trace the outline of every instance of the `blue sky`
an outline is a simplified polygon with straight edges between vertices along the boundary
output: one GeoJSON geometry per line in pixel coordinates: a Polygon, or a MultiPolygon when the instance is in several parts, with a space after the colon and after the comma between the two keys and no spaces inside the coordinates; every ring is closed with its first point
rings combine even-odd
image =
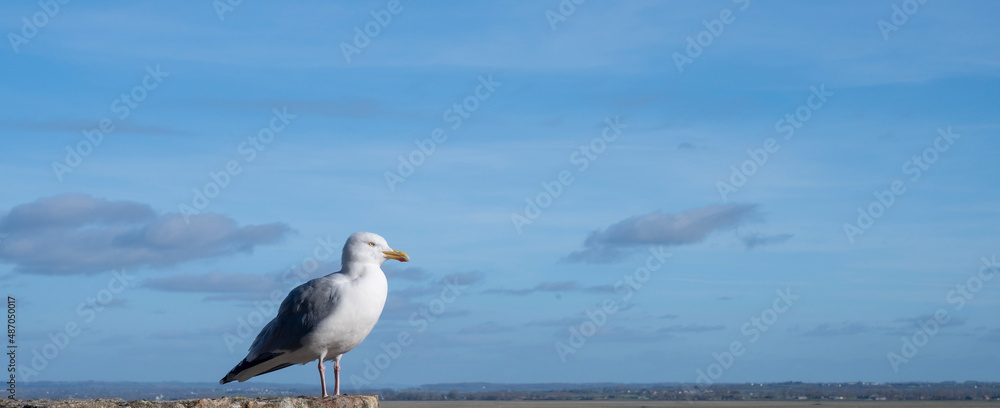
{"type": "MultiPolygon", "coordinates": [[[[345,387],[469,381],[510,382],[695,382],[702,371],[714,381],[998,380],[997,267],[1000,192],[997,183],[1000,30],[992,20],[1000,6],[991,2],[780,2],[610,2],[504,1],[451,4],[402,0],[274,5],[246,2],[229,9],[209,1],[164,4],[117,2],[4,4],[1,126],[5,143],[0,158],[0,273],[5,291],[17,299],[19,356],[24,381],[69,380],[216,381],[244,356],[248,343],[240,328],[276,291],[281,296],[301,280],[338,270],[339,254],[320,264],[309,259],[358,230],[374,231],[411,256],[410,264],[386,264],[391,289],[383,318],[366,341],[343,358],[345,387]],[[96,146],[83,133],[103,126],[107,130],[96,146]],[[366,25],[375,36],[354,42],[366,25]],[[343,44],[359,47],[347,59],[343,44]]],[[[292,367],[251,381],[313,383],[315,367],[292,367]]]]}

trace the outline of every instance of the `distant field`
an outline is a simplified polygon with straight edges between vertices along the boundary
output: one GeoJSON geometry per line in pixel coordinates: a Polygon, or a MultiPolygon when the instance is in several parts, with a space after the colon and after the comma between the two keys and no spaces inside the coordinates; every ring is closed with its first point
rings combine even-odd
{"type": "Polygon", "coordinates": [[[493,407],[516,408],[569,408],[573,407],[592,408],[639,408],[643,407],[654,408],[666,407],[733,408],[739,407],[758,408],[799,408],[823,406],[834,408],[902,408],[906,407],[925,408],[953,407],[972,408],[980,407],[989,408],[1000,408],[1000,401],[800,401],[746,402],[702,401],[693,402],[677,401],[504,401],[461,401],[457,402],[435,401],[382,401],[381,406],[387,408],[482,408],[493,407]]]}

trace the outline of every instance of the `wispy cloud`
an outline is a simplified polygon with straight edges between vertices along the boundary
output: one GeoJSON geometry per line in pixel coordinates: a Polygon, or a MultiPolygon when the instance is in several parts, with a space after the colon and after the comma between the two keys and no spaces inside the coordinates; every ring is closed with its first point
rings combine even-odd
{"type": "Polygon", "coordinates": [[[191,215],[189,224],[181,214],[173,213],[158,215],[147,205],[129,201],[113,201],[80,194],[65,194],[46,198],[14,207],[0,218],[0,261],[14,264],[17,272],[49,275],[90,274],[125,267],[167,267],[191,260],[213,258],[242,253],[251,253],[256,246],[276,242],[289,232],[290,228],[285,223],[239,226],[236,221],[218,214],[191,215]]]}
{"type": "Polygon", "coordinates": [[[1000,328],[991,330],[984,335],[980,337],[980,340],[984,341],[1000,343],[1000,328]]]}
{"type": "Polygon", "coordinates": [[[450,283],[458,285],[472,285],[480,282],[485,279],[485,274],[479,271],[471,271],[467,272],[463,272],[453,273],[446,275],[437,281],[438,284],[445,284],[450,283]]]}
{"type": "MultiPolygon", "coordinates": [[[[916,330],[924,330],[919,326],[919,322],[934,321],[933,315],[922,315],[916,317],[895,319],[887,323],[866,323],[854,321],[847,321],[836,323],[822,323],[811,329],[802,332],[802,336],[831,337],[846,336],[870,333],[897,336],[903,336],[912,335],[916,330]]],[[[950,327],[964,325],[966,320],[952,315],[950,320],[938,327],[950,327]]]]}
{"type": "Polygon", "coordinates": [[[773,245],[782,243],[787,241],[793,237],[793,234],[789,234],[785,233],[783,234],[767,235],[759,233],[754,233],[746,235],[740,237],[747,249],[752,249],[759,246],[773,245]]]}
{"type": "Polygon", "coordinates": [[[570,292],[609,293],[614,293],[614,289],[612,285],[584,286],[574,281],[563,281],[561,282],[543,282],[538,284],[531,288],[514,289],[496,288],[487,289],[481,292],[485,294],[511,295],[520,296],[540,292],[551,292],[555,293],[570,292]]]}
{"type": "Polygon", "coordinates": [[[254,101],[206,101],[208,105],[215,107],[222,106],[229,106],[242,109],[269,110],[276,106],[286,107],[289,111],[298,114],[310,114],[319,116],[353,118],[363,118],[375,116],[382,113],[378,103],[373,99],[369,98],[347,98],[338,100],[283,99],[262,100],[254,101]]]}
{"type": "Polygon", "coordinates": [[[510,326],[501,325],[493,321],[483,323],[461,329],[458,333],[467,334],[493,334],[513,331],[515,329],[510,326]]]}
{"type": "Polygon", "coordinates": [[[674,213],[666,213],[659,211],[627,218],[601,230],[591,232],[584,242],[584,249],[570,253],[565,259],[571,262],[605,263],[619,260],[630,254],[635,248],[645,245],[654,245],[673,246],[697,243],[707,238],[711,233],[736,226],[751,219],[757,215],[755,205],[740,205],[732,204],[707,206],[674,213]]]}
{"type": "Polygon", "coordinates": [[[418,267],[402,267],[387,265],[383,265],[382,268],[388,279],[393,280],[422,281],[429,278],[430,274],[425,269],[418,267]]]}
{"type": "Polygon", "coordinates": [[[151,339],[164,340],[168,340],[172,341],[189,339],[197,337],[213,337],[220,336],[226,333],[230,330],[228,327],[218,326],[209,327],[201,329],[181,330],[163,330],[150,333],[147,337],[151,339]]]}
{"type": "MultiPolygon", "coordinates": [[[[387,299],[382,315],[382,319],[393,320],[404,320],[408,319],[422,308],[426,310],[429,306],[428,300],[447,292],[451,296],[462,296],[472,287],[485,279],[485,274],[479,271],[449,273],[440,278],[427,281],[422,284],[415,284],[405,288],[391,291],[387,299]]],[[[467,310],[449,308],[439,316],[462,316],[468,314],[467,310]]]]}
{"type": "Polygon", "coordinates": [[[674,333],[661,329],[657,330],[641,329],[635,329],[622,326],[605,326],[597,330],[600,336],[594,337],[602,340],[620,343],[639,342],[661,341],[666,339],[678,337],[674,333]]]}
{"type": "MultiPolygon", "coordinates": [[[[893,320],[892,324],[886,325],[878,328],[885,334],[902,336],[907,335],[912,335],[915,331],[924,329],[920,326],[920,322],[937,322],[933,314],[926,314],[910,318],[901,318],[893,320]]],[[[961,326],[966,323],[966,319],[956,316],[950,316],[947,322],[940,324],[940,328],[961,326]]]]}
{"type": "Polygon", "coordinates": [[[845,336],[872,332],[872,328],[860,322],[844,322],[837,324],[831,324],[827,323],[821,324],[814,328],[803,333],[804,336],[830,337],[841,336],[845,336]]]}
{"type": "Polygon", "coordinates": [[[525,324],[525,326],[540,327],[568,327],[580,323],[580,318],[577,316],[571,316],[571,317],[540,319],[532,320],[525,324]]]}
{"type": "Polygon", "coordinates": [[[270,275],[243,273],[229,273],[216,270],[203,274],[181,274],[167,277],[146,279],[141,285],[145,287],[164,291],[210,293],[262,293],[282,287],[277,275],[270,275]]]}
{"type": "MultiPolygon", "coordinates": [[[[406,321],[417,316],[421,310],[426,314],[430,307],[428,302],[397,296],[390,294],[387,298],[380,320],[393,321],[406,321]]],[[[469,315],[469,311],[465,309],[460,309],[449,306],[446,310],[439,314],[434,314],[434,318],[460,317],[469,315]]]]}
{"type": "Polygon", "coordinates": [[[452,273],[438,279],[430,281],[424,284],[415,284],[405,288],[391,291],[392,296],[408,299],[420,298],[435,294],[439,294],[443,290],[448,289],[449,285],[455,285],[459,287],[463,287],[476,284],[486,278],[484,273],[476,271],[452,273]]]}
{"type": "MultiPolygon", "coordinates": [[[[26,122],[19,121],[17,122],[0,122],[0,129],[7,129],[20,131],[50,133],[66,133],[77,134],[86,129],[93,129],[98,127],[98,122],[58,120],[52,120],[48,121],[26,122]]],[[[191,134],[189,132],[165,126],[157,125],[145,125],[128,122],[120,122],[115,124],[115,134],[121,134],[151,136],[186,136],[191,134]]]]}
{"type": "Polygon", "coordinates": [[[678,325],[673,325],[659,329],[658,332],[665,333],[699,333],[713,331],[724,330],[726,326],[720,325],[705,325],[694,323],[696,324],[678,325]]]}

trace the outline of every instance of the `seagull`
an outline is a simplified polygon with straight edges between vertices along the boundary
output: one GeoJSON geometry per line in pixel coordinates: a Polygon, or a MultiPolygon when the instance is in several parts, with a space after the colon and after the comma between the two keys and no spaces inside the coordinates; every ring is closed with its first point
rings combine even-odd
{"type": "Polygon", "coordinates": [[[259,333],[252,344],[246,357],[221,380],[220,384],[236,381],[240,382],[296,364],[302,365],[317,359],[323,398],[328,397],[324,361],[334,361],[334,395],[340,395],[340,358],[360,344],[373,329],[384,307],[388,289],[386,276],[380,267],[387,259],[409,262],[408,255],[404,252],[391,249],[383,237],[369,232],[356,232],[347,239],[342,254],[342,270],[311,280],[293,289],[280,305],[277,315],[259,333]]]}

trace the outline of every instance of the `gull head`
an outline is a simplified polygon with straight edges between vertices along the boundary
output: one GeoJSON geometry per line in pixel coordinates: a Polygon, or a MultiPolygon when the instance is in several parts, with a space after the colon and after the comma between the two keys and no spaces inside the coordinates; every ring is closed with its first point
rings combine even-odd
{"type": "Polygon", "coordinates": [[[385,239],[377,234],[366,232],[356,232],[350,236],[345,244],[342,257],[344,264],[349,263],[368,263],[380,265],[389,259],[393,259],[403,262],[409,262],[408,255],[404,252],[390,248],[385,239]]]}

